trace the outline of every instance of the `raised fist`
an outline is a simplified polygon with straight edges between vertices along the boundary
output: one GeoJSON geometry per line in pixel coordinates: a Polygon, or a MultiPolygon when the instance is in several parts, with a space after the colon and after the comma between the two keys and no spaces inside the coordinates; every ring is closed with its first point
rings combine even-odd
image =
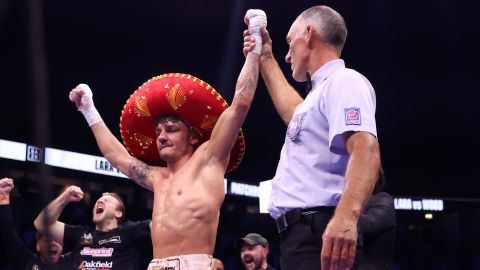
{"type": "Polygon", "coordinates": [[[263,10],[257,9],[249,9],[246,13],[244,20],[245,24],[249,26],[250,30],[254,33],[258,32],[261,27],[266,27],[267,25],[267,18],[266,14],[263,10]]]}
{"type": "Polygon", "coordinates": [[[69,202],[77,202],[83,199],[83,191],[78,187],[73,185],[68,187],[67,187],[62,194],[62,196],[65,196],[65,199],[69,202]]]}
{"type": "Polygon", "coordinates": [[[11,191],[12,191],[14,187],[13,180],[14,179],[8,178],[2,178],[4,179],[0,179],[0,196],[9,196],[11,191]]]}
{"type": "Polygon", "coordinates": [[[77,109],[81,111],[84,110],[88,110],[92,105],[93,107],[93,94],[90,88],[87,84],[79,84],[76,88],[72,89],[70,93],[69,94],[69,99],[76,104],[77,109]]]}
{"type": "Polygon", "coordinates": [[[261,34],[260,30],[262,27],[266,27],[267,23],[267,19],[266,15],[264,11],[259,9],[249,9],[246,13],[244,20],[245,24],[248,25],[249,30],[255,41],[255,45],[251,51],[252,52],[256,54],[260,55],[262,50],[262,43],[263,43],[261,34]]]}
{"type": "Polygon", "coordinates": [[[101,121],[102,121],[101,117],[95,107],[93,101],[93,94],[89,86],[85,84],[79,84],[76,88],[72,89],[69,94],[69,99],[76,104],[77,109],[83,114],[89,126],[91,126],[101,121]]]}

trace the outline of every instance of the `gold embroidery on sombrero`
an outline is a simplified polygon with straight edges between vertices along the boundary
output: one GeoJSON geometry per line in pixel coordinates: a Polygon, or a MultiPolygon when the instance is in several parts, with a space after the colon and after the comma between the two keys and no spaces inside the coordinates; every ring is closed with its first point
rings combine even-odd
{"type": "Polygon", "coordinates": [[[130,140],[138,146],[144,149],[145,150],[149,148],[152,143],[153,143],[154,139],[151,138],[140,133],[135,132],[133,136],[134,137],[130,137],[130,140]]]}
{"type": "Polygon", "coordinates": [[[246,147],[245,147],[243,131],[241,130],[240,129],[239,135],[237,139],[239,141],[239,145],[240,149],[239,150],[239,154],[237,158],[237,162],[238,162],[237,166],[243,158],[243,155],[244,157],[246,147]]]}
{"type": "Polygon", "coordinates": [[[145,116],[151,116],[150,111],[149,113],[147,102],[147,98],[144,96],[137,96],[135,100],[135,105],[134,110],[138,117],[145,116]]]}
{"type": "MultiPolygon", "coordinates": [[[[138,90],[138,92],[141,88],[141,90],[148,93],[150,89],[150,86],[148,85],[142,85],[138,90]]],[[[135,92],[137,92],[136,90],[135,92]]]]}
{"type": "Polygon", "coordinates": [[[214,127],[219,117],[217,116],[205,115],[201,123],[200,128],[206,130],[213,130],[214,127]]]}
{"type": "Polygon", "coordinates": [[[176,110],[186,102],[186,96],[183,90],[181,85],[177,83],[177,84],[166,93],[166,97],[169,103],[174,110],[176,110]]]}

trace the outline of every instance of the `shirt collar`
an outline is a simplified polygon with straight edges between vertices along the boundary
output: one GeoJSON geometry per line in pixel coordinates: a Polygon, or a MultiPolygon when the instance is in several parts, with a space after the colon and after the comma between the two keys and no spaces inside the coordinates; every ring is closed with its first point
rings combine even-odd
{"type": "Polygon", "coordinates": [[[317,70],[315,71],[311,77],[312,81],[312,89],[315,89],[317,85],[324,81],[324,80],[336,70],[340,68],[345,68],[345,64],[344,60],[340,59],[337,59],[330,61],[325,64],[317,70]]]}

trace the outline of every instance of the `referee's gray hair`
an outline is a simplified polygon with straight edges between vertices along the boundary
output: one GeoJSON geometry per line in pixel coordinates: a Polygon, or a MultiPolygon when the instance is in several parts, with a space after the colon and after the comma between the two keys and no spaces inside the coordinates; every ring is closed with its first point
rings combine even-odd
{"type": "Polygon", "coordinates": [[[345,21],[341,15],[330,7],[323,5],[319,5],[310,8],[301,13],[298,18],[306,25],[311,25],[314,29],[320,36],[324,42],[333,46],[341,52],[344,46],[346,40],[347,34],[347,29],[345,21]]]}

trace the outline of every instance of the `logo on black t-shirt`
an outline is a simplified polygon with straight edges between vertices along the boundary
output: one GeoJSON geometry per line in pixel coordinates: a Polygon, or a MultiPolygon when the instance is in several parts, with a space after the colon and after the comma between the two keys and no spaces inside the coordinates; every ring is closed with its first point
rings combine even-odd
{"type": "Polygon", "coordinates": [[[80,239],[80,244],[83,245],[89,245],[93,244],[93,238],[91,234],[92,233],[87,233],[89,234],[84,234],[80,239]]]}
{"type": "Polygon", "coordinates": [[[121,243],[121,239],[120,236],[113,236],[107,239],[101,240],[97,243],[100,245],[103,245],[109,243],[121,243]]]}
{"type": "Polygon", "coordinates": [[[84,256],[99,257],[111,257],[114,251],[114,248],[104,248],[106,247],[98,248],[85,247],[80,251],[80,255],[84,256]]]}
{"type": "Polygon", "coordinates": [[[103,270],[112,269],[113,267],[113,262],[111,261],[104,261],[106,262],[98,261],[82,261],[79,266],[79,269],[88,270],[98,270],[102,269],[103,270]]]}

